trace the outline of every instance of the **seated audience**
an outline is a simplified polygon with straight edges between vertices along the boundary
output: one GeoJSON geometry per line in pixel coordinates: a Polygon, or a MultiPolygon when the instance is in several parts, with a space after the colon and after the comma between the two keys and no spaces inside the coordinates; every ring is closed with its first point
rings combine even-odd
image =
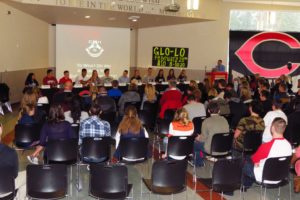
{"type": "Polygon", "coordinates": [[[148,68],[147,73],[143,78],[143,83],[155,82],[154,81],[155,79],[153,75],[152,74],[152,68],[148,68]]]}
{"type": "Polygon", "coordinates": [[[34,116],[35,114],[35,109],[36,109],[35,105],[31,104],[28,104],[23,107],[18,120],[18,124],[32,124],[37,123],[34,116]]]}
{"type": "Polygon", "coordinates": [[[83,86],[87,86],[89,83],[89,78],[87,76],[87,71],[84,67],[81,71],[81,76],[80,74],[77,78],[76,76],[75,83],[77,84],[81,84],[83,86]]]}
{"type": "Polygon", "coordinates": [[[201,129],[201,134],[198,135],[195,139],[194,150],[196,157],[196,166],[203,166],[203,158],[205,153],[210,153],[211,149],[211,144],[213,136],[218,133],[229,133],[229,125],[226,119],[223,117],[219,115],[220,109],[219,105],[215,102],[210,102],[208,105],[208,112],[210,113],[210,117],[207,118],[203,121],[201,129]]]}
{"type": "MultiPolygon", "coordinates": [[[[19,172],[19,166],[18,155],[16,151],[10,147],[2,143],[1,141],[3,130],[2,124],[0,124],[0,169],[3,170],[11,170],[12,173],[15,180],[15,189],[17,189],[17,193],[14,199],[26,199],[26,172],[24,171],[19,172]]],[[[0,198],[3,199],[9,199],[5,197],[7,197],[12,193],[8,193],[4,194],[0,194],[0,198]]]]}
{"type": "Polygon", "coordinates": [[[56,78],[55,77],[52,69],[48,69],[47,71],[47,75],[43,78],[43,85],[50,85],[51,87],[55,87],[58,83],[56,78]]]}
{"type": "Polygon", "coordinates": [[[273,101],[272,110],[267,113],[263,119],[264,120],[265,128],[264,130],[262,139],[263,143],[264,143],[268,142],[272,140],[271,130],[271,126],[274,119],[277,118],[281,118],[285,120],[286,124],[288,124],[288,120],[286,114],[281,110],[282,104],[279,102],[273,101]]]}
{"type": "Polygon", "coordinates": [[[70,110],[64,112],[65,121],[67,121],[72,124],[75,123],[79,123],[89,117],[88,113],[82,110],[82,106],[81,101],[79,96],[74,96],[72,99],[71,103],[70,110]]]}
{"type": "MultiPolygon", "coordinates": [[[[105,121],[100,119],[99,116],[101,113],[101,108],[99,104],[95,103],[93,103],[89,111],[90,117],[84,120],[80,123],[79,136],[79,145],[82,144],[82,139],[86,137],[100,138],[101,137],[110,137],[111,135],[111,128],[109,122],[105,121]]],[[[96,162],[100,162],[102,161],[98,161],[96,162]]]]}
{"type": "MultiPolygon", "coordinates": [[[[174,119],[170,124],[169,128],[169,132],[168,137],[177,136],[190,136],[193,134],[194,130],[194,126],[192,122],[189,118],[188,113],[184,108],[179,108],[175,113],[174,119]]],[[[185,156],[179,156],[169,155],[171,159],[180,160],[185,159],[185,156]]],[[[167,143],[167,140],[164,140],[164,143],[167,143]]]]}
{"type": "Polygon", "coordinates": [[[29,87],[33,88],[39,86],[39,84],[35,77],[35,74],[33,73],[29,73],[25,81],[25,87],[29,87]]]}
{"type": "Polygon", "coordinates": [[[38,87],[36,87],[32,89],[33,93],[35,93],[37,97],[37,104],[49,104],[49,102],[48,97],[43,95],[41,91],[38,87]]]}
{"type": "MultiPolygon", "coordinates": [[[[272,140],[268,142],[261,145],[255,153],[251,157],[251,159],[246,159],[246,162],[243,171],[244,178],[242,179],[244,183],[243,183],[246,188],[251,186],[254,181],[254,179],[258,182],[262,182],[262,178],[265,161],[269,158],[288,156],[292,156],[292,148],[289,142],[283,138],[283,134],[286,127],[286,123],[284,119],[280,118],[275,118],[271,126],[272,140]]],[[[275,184],[279,182],[279,181],[271,182],[269,184],[275,184]]]]}
{"type": "Polygon", "coordinates": [[[159,113],[161,119],[163,119],[165,110],[170,109],[176,109],[182,107],[182,101],[181,103],[182,96],[181,92],[176,88],[176,81],[169,81],[169,86],[168,91],[164,92],[160,100],[161,109],[160,114],[159,113]]]}
{"type": "Polygon", "coordinates": [[[104,84],[108,84],[112,82],[114,80],[113,77],[110,76],[110,69],[106,68],[104,71],[104,76],[99,79],[101,79],[101,83],[104,84]]]}
{"type": "Polygon", "coordinates": [[[105,87],[100,87],[99,89],[99,93],[95,101],[96,101],[98,105],[99,105],[102,112],[105,113],[112,112],[116,112],[117,110],[115,101],[112,97],[108,96],[107,92],[105,87]]]}
{"type": "Polygon", "coordinates": [[[119,149],[118,147],[121,139],[126,138],[148,138],[149,136],[147,130],[143,127],[138,115],[137,111],[135,107],[130,105],[125,110],[125,112],[122,120],[119,125],[118,130],[116,134],[115,141],[116,139],[116,150],[114,154],[114,157],[119,159],[120,155],[119,149]]]}
{"type": "Polygon", "coordinates": [[[296,150],[295,154],[297,161],[296,159],[296,163],[292,163],[296,165],[295,166],[296,176],[294,176],[294,191],[295,193],[299,193],[300,191],[300,159],[299,161],[300,157],[300,148],[299,146],[296,150]]]}
{"type": "Polygon", "coordinates": [[[194,80],[190,80],[189,87],[191,87],[195,89],[198,89],[198,83],[194,80]]]}
{"type": "Polygon", "coordinates": [[[72,79],[70,79],[69,71],[65,70],[67,71],[64,71],[64,76],[59,80],[59,84],[62,85],[63,85],[67,82],[71,82],[72,84],[72,79]]]}
{"type": "Polygon", "coordinates": [[[174,80],[176,80],[176,78],[175,74],[174,69],[170,69],[167,77],[167,81],[174,80]]]}
{"type": "Polygon", "coordinates": [[[186,70],[182,69],[177,79],[179,82],[183,82],[187,81],[187,79],[186,70]]]}
{"type": "Polygon", "coordinates": [[[119,109],[119,115],[122,116],[124,115],[125,103],[130,102],[140,102],[141,100],[139,93],[137,91],[137,85],[131,83],[128,88],[128,91],[123,94],[120,98],[118,103],[119,109]]]}
{"type": "Polygon", "coordinates": [[[203,104],[199,102],[197,102],[195,96],[191,94],[187,98],[188,105],[187,103],[184,107],[188,113],[189,115],[189,119],[192,120],[196,117],[206,117],[206,112],[205,108],[203,104]]]}
{"type": "Polygon", "coordinates": [[[71,99],[73,96],[73,92],[72,94],[73,86],[72,82],[65,82],[63,89],[64,90],[59,91],[53,95],[53,97],[52,102],[55,103],[60,104],[64,106],[68,106],[67,107],[70,105],[63,105],[65,102],[66,98],[70,97],[71,99]]]}
{"type": "Polygon", "coordinates": [[[123,76],[119,77],[118,81],[120,82],[118,83],[125,83],[125,84],[129,83],[128,70],[124,70],[122,75],[123,76]]]}
{"type": "Polygon", "coordinates": [[[89,83],[92,85],[96,86],[101,84],[101,81],[98,75],[98,74],[97,70],[93,70],[91,78],[89,79],[89,83]]]}
{"type": "Polygon", "coordinates": [[[262,117],[264,117],[268,112],[272,110],[272,101],[270,99],[270,93],[268,91],[264,90],[263,89],[260,93],[260,102],[261,102],[263,106],[263,110],[262,117]]]}
{"type": "Polygon", "coordinates": [[[133,80],[136,80],[138,82],[142,82],[142,79],[140,75],[140,71],[137,69],[134,70],[134,75],[131,77],[130,82],[133,80]]]}
{"type": "Polygon", "coordinates": [[[121,91],[118,87],[119,86],[119,82],[117,80],[113,80],[112,83],[112,89],[108,90],[108,96],[115,98],[120,98],[118,97],[122,96],[122,92],[121,91]]]}
{"type": "Polygon", "coordinates": [[[300,122],[300,99],[296,99],[294,106],[294,112],[288,115],[288,123],[287,128],[284,134],[284,137],[293,144],[297,144],[297,146],[300,142],[299,126],[300,122]]]}
{"type": "Polygon", "coordinates": [[[278,92],[275,92],[274,96],[274,100],[279,101],[279,100],[283,102],[289,102],[289,98],[290,99],[288,94],[287,91],[287,87],[285,83],[281,83],[280,85],[279,83],[278,92]]]}
{"type": "Polygon", "coordinates": [[[250,115],[251,116],[242,118],[239,122],[234,133],[234,137],[233,148],[235,156],[239,156],[240,154],[241,153],[238,153],[243,151],[244,137],[247,132],[252,131],[261,131],[261,135],[265,128],[265,127],[263,119],[261,118],[259,114],[261,113],[263,108],[262,107],[261,103],[257,101],[252,101],[250,104],[249,109],[250,115]]]}
{"type": "Polygon", "coordinates": [[[155,76],[155,81],[156,83],[160,83],[165,82],[164,71],[163,69],[160,69],[156,77],[155,76]]]}
{"type": "Polygon", "coordinates": [[[66,121],[65,122],[64,113],[62,106],[58,104],[52,104],[50,108],[47,122],[43,125],[40,135],[40,142],[39,146],[37,146],[36,150],[30,155],[32,156],[27,156],[28,160],[32,163],[34,164],[38,164],[38,158],[37,158],[46,146],[47,142],[51,140],[68,139],[76,138],[77,137],[72,128],[70,123],[66,121]]]}
{"type": "Polygon", "coordinates": [[[146,84],[144,89],[144,93],[141,105],[141,110],[143,110],[143,108],[144,102],[149,101],[147,102],[151,102],[153,103],[157,101],[156,91],[154,86],[151,84],[146,84]]]}

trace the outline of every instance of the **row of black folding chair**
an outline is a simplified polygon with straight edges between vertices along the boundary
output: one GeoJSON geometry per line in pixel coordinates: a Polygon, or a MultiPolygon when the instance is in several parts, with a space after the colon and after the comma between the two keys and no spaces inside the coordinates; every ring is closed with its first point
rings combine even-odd
{"type": "MultiPolygon", "coordinates": [[[[67,166],[62,164],[52,164],[48,165],[27,165],[27,196],[32,199],[55,199],[62,198],[68,196],[68,189],[67,166]]],[[[129,196],[132,185],[128,183],[128,171],[126,166],[117,165],[91,164],[89,187],[89,195],[95,198],[108,199],[123,199],[129,196]]]]}
{"type": "Polygon", "coordinates": [[[0,167],[0,195],[2,196],[0,199],[3,200],[13,200],[15,196],[16,192],[15,187],[15,175],[11,167],[0,167]]]}
{"type": "Polygon", "coordinates": [[[40,138],[40,134],[43,124],[37,123],[33,123],[35,124],[16,124],[15,127],[15,136],[13,144],[16,148],[16,150],[25,150],[35,147],[30,145],[39,140],[40,138]]]}

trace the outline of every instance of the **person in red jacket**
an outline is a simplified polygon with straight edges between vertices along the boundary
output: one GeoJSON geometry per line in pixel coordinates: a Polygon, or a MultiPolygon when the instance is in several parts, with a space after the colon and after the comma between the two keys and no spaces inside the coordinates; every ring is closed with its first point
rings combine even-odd
{"type": "Polygon", "coordinates": [[[67,71],[64,71],[64,76],[59,80],[59,84],[62,85],[63,85],[67,82],[71,82],[72,84],[72,81],[69,76],[69,71],[65,70],[67,71]]]}
{"type": "Polygon", "coordinates": [[[182,106],[182,101],[181,103],[182,96],[181,92],[176,88],[176,81],[172,80],[170,80],[169,83],[169,87],[167,91],[165,91],[160,100],[161,109],[160,114],[160,118],[163,119],[165,110],[170,109],[174,109],[181,108],[182,106]]]}
{"type": "Polygon", "coordinates": [[[56,86],[58,82],[57,81],[57,80],[54,76],[53,71],[52,69],[48,69],[47,72],[47,77],[46,75],[43,79],[43,85],[50,85],[52,87],[56,86]]]}

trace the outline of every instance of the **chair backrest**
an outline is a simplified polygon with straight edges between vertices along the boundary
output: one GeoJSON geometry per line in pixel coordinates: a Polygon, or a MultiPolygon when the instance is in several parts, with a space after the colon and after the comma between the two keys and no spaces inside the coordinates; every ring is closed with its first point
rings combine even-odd
{"type": "Polygon", "coordinates": [[[268,158],[265,162],[263,170],[262,181],[264,184],[264,181],[278,181],[287,180],[289,176],[290,162],[291,157],[289,156],[285,157],[280,157],[268,158]]]}
{"type": "Polygon", "coordinates": [[[153,127],[155,122],[155,118],[154,118],[152,113],[149,113],[149,111],[141,110],[140,109],[138,116],[139,114],[139,118],[141,121],[143,126],[145,126],[147,128],[153,127]]]}
{"type": "Polygon", "coordinates": [[[40,139],[40,133],[42,126],[41,124],[16,124],[15,129],[15,137],[14,141],[16,146],[19,147],[25,146],[32,143],[32,142],[37,141],[40,139]]]}
{"type": "Polygon", "coordinates": [[[103,195],[110,194],[119,194],[118,199],[122,199],[126,198],[127,194],[128,180],[128,171],[126,166],[122,165],[114,165],[110,166],[101,164],[95,164],[90,166],[90,188],[89,190],[91,195],[96,196],[94,197],[104,198],[103,195]]]}
{"type": "Polygon", "coordinates": [[[186,179],[187,161],[185,160],[174,160],[170,161],[166,160],[159,160],[154,163],[152,167],[152,187],[161,187],[180,188],[185,187],[186,183],[186,179]]]}
{"type": "Polygon", "coordinates": [[[15,180],[14,173],[12,169],[8,167],[0,167],[0,195],[8,193],[13,193],[15,189],[15,180]]]}
{"type": "Polygon", "coordinates": [[[65,197],[67,194],[67,190],[68,186],[67,181],[67,166],[60,164],[53,164],[49,165],[28,165],[26,169],[27,193],[28,196],[37,199],[53,199],[65,197]]]}
{"type": "Polygon", "coordinates": [[[213,155],[216,153],[221,154],[219,153],[225,154],[229,153],[231,150],[233,139],[233,135],[230,133],[218,133],[214,135],[213,136],[211,144],[211,150],[210,154],[213,155]]]}
{"type": "Polygon", "coordinates": [[[203,117],[195,117],[195,119],[194,117],[192,121],[194,125],[194,134],[200,134],[201,132],[202,125],[203,119],[203,117]]]}
{"type": "Polygon", "coordinates": [[[173,136],[168,139],[167,153],[168,157],[169,155],[176,156],[188,156],[193,153],[194,136],[173,136]]]}
{"type": "Polygon", "coordinates": [[[72,123],[71,126],[77,138],[78,136],[79,138],[79,134],[80,124],[76,123],[72,123]]]}
{"type": "Polygon", "coordinates": [[[98,160],[103,158],[107,158],[103,161],[106,161],[110,159],[111,145],[111,141],[112,141],[110,137],[92,138],[94,137],[84,137],[82,141],[81,157],[93,160],[98,160]]]}
{"type": "Polygon", "coordinates": [[[126,108],[126,107],[130,105],[135,106],[138,112],[140,110],[141,102],[139,101],[131,101],[129,102],[125,102],[124,107],[124,112],[126,108]]]}
{"type": "Polygon", "coordinates": [[[157,114],[158,104],[157,100],[156,102],[153,102],[145,101],[143,105],[143,110],[148,112],[155,113],[155,115],[157,114]]]}
{"type": "Polygon", "coordinates": [[[170,122],[166,120],[159,120],[157,123],[157,132],[160,134],[165,134],[165,135],[169,133],[169,130],[170,122]]]}
{"type": "Polygon", "coordinates": [[[177,109],[166,109],[164,113],[164,119],[170,122],[173,121],[176,110],[177,109]]]}
{"type": "Polygon", "coordinates": [[[149,139],[147,138],[121,138],[119,145],[120,153],[120,158],[122,161],[125,157],[127,159],[138,160],[142,161],[147,160],[148,154],[148,147],[149,139]]]}
{"type": "Polygon", "coordinates": [[[46,158],[47,163],[59,163],[70,164],[74,164],[77,162],[78,148],[78,139],[64,139],[60,140],[52,140],[47,142],[46,149],[46,158]]]}
{"type": "Polygon", "coordinates": [[[116,116],[116,112],[103,112],[100,114],[100,118],[105,121],[109,122],[112,127],[115,123],[116,116]]]}
{"type": "Polygon", "coordinates": [[[219,159],[214,165],[213,169],[212,178],[212,187],[214,191],[219,192],[230,192],[240,188],[241,184],[242,176],[242,163],[241,159],[235,159],[231,160],[223,159],[219,159]]]}
{"type": "Polygon", "coordinates": [[[262,131],[249,131],[248,133],[247,131],[244,137],[244,145],[243,143],[244,148],[243,150],[244,152],[253,153],[258,149],[262,142],[262,131]]]}

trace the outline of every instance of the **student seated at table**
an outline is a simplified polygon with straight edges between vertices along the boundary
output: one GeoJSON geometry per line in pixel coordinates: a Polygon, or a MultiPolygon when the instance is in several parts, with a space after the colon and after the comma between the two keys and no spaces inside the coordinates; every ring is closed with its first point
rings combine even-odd
{"type": "Polygon", "coordinates": [[[165,82],[164,71],[163,69],[160,69],[156,77],[155,76],[155,81],[156,83],[160,83],[165,82]]]}
{"type": "Polygon", "coordinates": [[[34,164],[38,164],[38,158],[39,154],[43,151],[46,146],[47,142],[51,140],[68,139],[76,138],[76,135],[73,130],[70,123],[66,121],[65,122],[64,112],[62,106],[58,104],[55,104],[50,107],[49,113],[48,120],[43,126],[41,131],[40,140],[40,144],[33,153],[29,156],[27,156],[27,158],[30,162],[34,164]]]}
{"type": "Polygon", "coordinates": [[[115,159],[120,157],[119,146],[120,140],[124,138],[147,138],[149,137],[148,133],[144,127],[143,127],[141,122],[138,116],[137,111],[135,107],[130,105],[125,110],[124,116],[122,120],[119,125],[118,130],[115,137],[116,143],[116,150],[114,154],[115,159]]]}
{"type": "Polygon", "coordinates": [[[176,80],[176,75],[175,77],[174,69],[170,69],[167,77],[167,81],[172,80],[176,80]]]}

